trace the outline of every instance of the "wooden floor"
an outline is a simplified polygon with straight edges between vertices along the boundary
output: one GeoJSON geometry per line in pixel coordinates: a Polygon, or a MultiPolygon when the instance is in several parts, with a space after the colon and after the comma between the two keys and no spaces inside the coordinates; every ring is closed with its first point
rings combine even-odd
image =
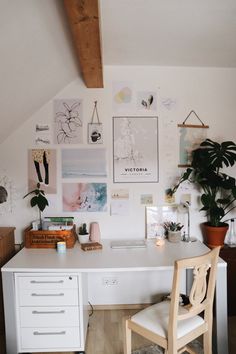
{"type": "MultiPolygon", "coordinates": [[[[137,310],[109,310],[103,311],[95,311],[89,322],[88,336],[87,337],[86,354],[123,354],[123,328],[122,324],[124,320],[124,318],[137,312],[137,310]]],[[[144,344],[148,344],[151,343],[139,336],[134,334],[133,341],[133,349],[140,347],[144,344]]]]}
{"type": "MultiPolygon", "coordinates": [[[[122,326],[123,318],[127,316],[136,312],[138,310],[98,310],[100,311],[95,311],[90,319],[89,324],[86,347],[86,354],[123,354],[122,326]]],[[[236,354],[236,317],[229,317],[229,354],[236,354]]],[[[134,334],[133,339],[133,349],[140,347],[140,346],[149,344],[149,342],[145,340],[134,334]]],[[[6,354],[4,347],[4,336],[0,334],[0,354],[6,354]]],[[[64,353],[62,354],[75,354],[70,352],[64,353]]],[[[218,354],[224,354],[223,352],[218,354]]],[[[47,354],[45,353],[39,353],[42,354],[47,354]]]]}

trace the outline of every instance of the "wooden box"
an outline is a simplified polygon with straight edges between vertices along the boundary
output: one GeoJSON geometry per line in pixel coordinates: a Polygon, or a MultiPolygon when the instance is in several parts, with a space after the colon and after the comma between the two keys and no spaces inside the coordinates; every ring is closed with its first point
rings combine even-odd
{"type": "Polygon", "coordinates": [[[66,247],[69,248],[73,248],[77,238],[76,229],[76,228],[75,224],[71,230],[32,230],[31,227],[27,228],[24,233],[25,233],[25,247],[28,248],[56,248],[57,242],[64,241],[66,242],[66,247]]]}

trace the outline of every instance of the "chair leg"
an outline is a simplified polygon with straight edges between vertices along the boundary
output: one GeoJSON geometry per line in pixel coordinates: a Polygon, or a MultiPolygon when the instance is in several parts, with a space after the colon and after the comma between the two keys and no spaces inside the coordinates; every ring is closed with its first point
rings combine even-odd
{"type": "Polygon", "coordinates": [[[124,354],[131,354],[131,330],[128,326],[128,320],[126,320],[125,323],[125,333],[124,350],[124,354]]]}
{"type": "Polygon", "coordinates": [[[212,354],[212,336],[210,331],[207,331],[207,332],[203,334],[203,342],[204,354],[212,354]]]}
{"type": "Polygon", "coordinates": [[[181,353],[179,354],[186,352],[189,354],[197,354],[197,352],[187,345],[179,351],[178,350],[178,354],[181,353]]]}

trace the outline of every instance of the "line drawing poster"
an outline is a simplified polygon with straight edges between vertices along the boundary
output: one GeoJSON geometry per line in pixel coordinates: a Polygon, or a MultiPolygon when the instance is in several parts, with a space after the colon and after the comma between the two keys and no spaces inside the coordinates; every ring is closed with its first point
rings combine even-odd
{"type": "Polygon", "coordinates": [[[158,182],[158,117],[128,117],[124,116],[122,117],[113,117],[113,181],[119,183],[126,183],[130,182],[134,183],[145,182],[158,182]]]}
{"type": "Polygon", "coordinates": [[[73,144],[82,143],[82,137],[83,139],[82,130],[83,125],[82,108],[82,100],[78,99],[55,99],[54,102],[54,142],[57,144],[73,144]]]}

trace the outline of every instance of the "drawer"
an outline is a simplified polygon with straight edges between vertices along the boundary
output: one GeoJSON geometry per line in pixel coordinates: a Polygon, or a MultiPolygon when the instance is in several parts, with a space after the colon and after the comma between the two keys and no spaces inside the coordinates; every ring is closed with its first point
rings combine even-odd
{"type": "Polygon", "coordinates": [[[38,290],[30,289],[22,289],[19,293],[19,305],[22,306],[66,306],[64,305],[73,306],[78,306],[78,289],[53,289],[55,290],[47,289],[38,290]]]}
{"type": "Polygon", "coordinates": [[[19,307],[20,315],[20,326],[23,327],[79,327],[79,308],[75,306],[67,307],[19,307]]]}
{"type": "Polygon", "coordinates": [[[62,351],[59,349],[72,348],[80,348],[80,335],[79,328],[75,327],[63,328],[40,328],[36,327],[34,328],[22,328],[20,338],[21,346],[21,350],[40,349],[54,349],[54,351],[62,351]]]}
{"type": "Polygon", "coordinates": [[[68,275],[69,276],[21,276],[17,277],[17,278],[19,289],[51,289],[77,289],[78,287],[78,280],[77,276],[72,276],[68,275]]]}

